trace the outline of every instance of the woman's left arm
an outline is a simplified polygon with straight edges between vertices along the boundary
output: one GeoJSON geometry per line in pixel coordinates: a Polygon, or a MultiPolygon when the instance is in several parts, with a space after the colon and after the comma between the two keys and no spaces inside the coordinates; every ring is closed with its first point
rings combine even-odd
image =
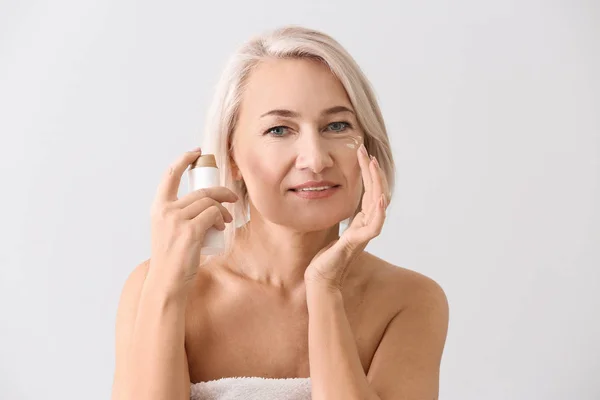
{"type": "Polygon", "coordinates": [[[364,190],[361,210],[341,237],[320,251],[312,260],[305,273],[305,279],[309,320],[309,358],[313,400],[427,400],[438,399],[439,369],[448,326],[448,303],[443,290],[432,279],[425,278],[421,280],[411,303],[391,320],[377,349],[367,375],[363,371],[355,341],[345,312],[342,295],[343,282],[353,261],[364,249],[369,241],[381,232],[389,199],[388,185],[382,170],[375,158],[370,158],[362,144],[357,154],[363,180],[364,190]]]}
{"type": "Polygon", "coordinates": [[[379,398],[369,384],[362,367],[357,348],[346,314],[341,293],[324,285],[307,285],[306,290],[309,319],[308,337],[309,347],[309,358],[313,400],[375,400],[379,398]]]}
{"type": "Polygon", "coordinates": [[[443,290],[432,280],[424,279],[414,304],[405,308],[391,320],[375,353],[367,375],[365,375],[350,325],[345,312],[341,291],[334,289],[329,285],[307,284],[307,302],[309,314],[309,356],[313,400],[332,400],[336,399],[351,400],[430,400],[438,398],[439,386],[439,369],[448,326],[448,304],[443,290]]]}

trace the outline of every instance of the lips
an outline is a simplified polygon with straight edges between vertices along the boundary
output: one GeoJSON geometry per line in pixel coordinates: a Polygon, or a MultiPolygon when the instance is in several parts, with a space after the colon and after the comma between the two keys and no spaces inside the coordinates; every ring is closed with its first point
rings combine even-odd
{"type": "Polygon", "coordinates": [[[310,188],[291,190],[290,188],[290,193],[302,199],[309,200],[325,199],[331,197],[340,190],[340,185],[335,185],[333,186],[329,186],[325,188],[321,187],[315,187],[315,189],[308,189],[310,188]]]}
{"type": "Polygon", "coordinates": [[[298,192],[317,192],[333,188],[339,187],[340,185],[330,181],[309,181],[297,186],[290,188],[291,191],[298,192]]]}

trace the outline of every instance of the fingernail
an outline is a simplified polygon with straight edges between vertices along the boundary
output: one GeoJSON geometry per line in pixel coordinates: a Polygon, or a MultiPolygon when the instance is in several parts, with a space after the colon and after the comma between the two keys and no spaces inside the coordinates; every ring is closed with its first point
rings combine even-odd
{"type": "Polygon", "coordinates": [[[190,151],[193,152],[200,152],[201,148],[199,147],[195,147],[197,148],[194,148],[190,151]]]}
{"type": "Polygon", "coordinates": [[[380,166],[377,159],[375,158],[377,157],[373,157],[374,163],[378,169],[379,167],[380,169],[380,166]]]}

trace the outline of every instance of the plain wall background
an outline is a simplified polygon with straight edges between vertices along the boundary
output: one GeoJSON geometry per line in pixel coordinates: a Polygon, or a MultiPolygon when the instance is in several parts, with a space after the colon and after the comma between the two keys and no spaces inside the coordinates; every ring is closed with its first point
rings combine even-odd
{"type": "Polygon", "coordinates": [[[133,267],[149,256],[149,208],[162,172],[181,153],[201,143],[204,119],[214,86],[229,54],[250,36],[287,23],[301,24],[328,32],[352,53],[374,85],[388,126],[398,171],[396,195],[382,234],[367,249],[392,263],[424,273],[443,285],[450,302],[450,326],[441,369],[440,399],[600,399],[600,4],[596,1],[369,1],[177,1],[1,1],[0,6],[0,264],[0,399],[108,399],[114,366],[114,320],[121,287],[133,267]]]}

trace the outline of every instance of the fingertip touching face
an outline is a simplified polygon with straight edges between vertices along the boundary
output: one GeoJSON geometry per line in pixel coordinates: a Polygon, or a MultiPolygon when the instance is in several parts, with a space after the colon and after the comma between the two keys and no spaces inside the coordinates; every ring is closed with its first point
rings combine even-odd
{"type": "Polygon", "coordinates": [[[247,79],[233,136],[233,158],[248,191],[251,204],[263,218],[277,224],[291,227],[299,231],[311,231],[325,229],[353,215],[359,203],[362,190],[362,180],[356,152],[364,138],[353,108],[342,84],[326,65],[316,60],[306,59],[271,59],[258,64],[247,79]]]}

